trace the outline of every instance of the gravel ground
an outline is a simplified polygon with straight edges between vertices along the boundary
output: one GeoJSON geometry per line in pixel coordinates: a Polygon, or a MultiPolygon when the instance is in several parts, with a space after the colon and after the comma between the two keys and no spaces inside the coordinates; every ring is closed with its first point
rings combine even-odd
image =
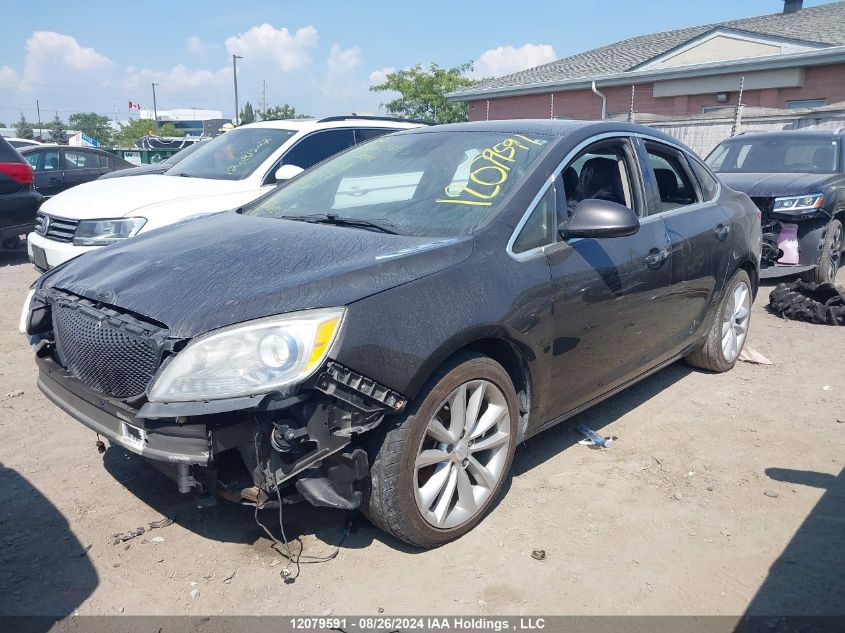
{"type": "MultiPolygon", "coordinates": [[[[284,582],[280,572],[286,565],[254,522],[252,510],[223,503],[210,510],[197,510],[169,481],[141,459],[115,448],[98,455],[94,434],[53,406],[36,388],[36,368],[24,340],[16,331],[21,304],[36,273],[22,255],[0,255],[0,541],[0,614],[378,614],[474,614],[845,614],[845,342],[844,329],[783,321],[764,312],[770,287],[762,288],[755,304],[748,344],[775,362],[771,367],[741,363],[728,374],[712,375],[675,364],[576,418],[618,441],[604,451],[580,445],[572,423],[559,426],[519,446],[507,494],[477,529],[459,541],[434,551],[418,552],[382,534],[358,517],[342,544],[346,515],[301,505],[284,507],[287,535],[303,545],[305,556],[337,556],[328,562],[302,565],[296,580],[284,582]],[[114,546],[112,536],[165,517],[176,522],[114,546]],[[531,558],[534,549],[546,550],[545,561],[531,558]]],[[[279,527],[275,511],[260,513],[272,530],[279,527]]]]}

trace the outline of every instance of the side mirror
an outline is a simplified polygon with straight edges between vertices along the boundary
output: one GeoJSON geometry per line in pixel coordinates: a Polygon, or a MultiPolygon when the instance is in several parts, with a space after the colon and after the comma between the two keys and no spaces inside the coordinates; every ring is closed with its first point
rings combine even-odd
{"type": "Polygon", "coordinates": [[[291,164],[282,165],[275,173],[274,178],[277,183],[292,179],[293,178],[304,171],[301,167],[291,164]]]}
{"type": "Polygon", "coordinates": [[[559,225],[558,230],[562,239],[581,238],[601,238],[630,236],[639,230],[639,217],[629,208],[614,202],[596,199],[585,199],[578,203],[575,207],[570,218],[559,225]]]}

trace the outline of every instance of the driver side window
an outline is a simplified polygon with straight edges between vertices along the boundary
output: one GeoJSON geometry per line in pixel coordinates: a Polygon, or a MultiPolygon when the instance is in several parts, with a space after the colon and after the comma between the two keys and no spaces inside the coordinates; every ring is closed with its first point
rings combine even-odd
{"type": "Polygon", "coordinates": [[[565,194],[567,212],[571,215],[573,209],[580,202],[587,199],[597,199],[610,201],[637,210],[632,191],[632,175],[625,148],[626,140],[601,141],[590,146],[580,153],[561,173],[561,184],[565,194]]]}

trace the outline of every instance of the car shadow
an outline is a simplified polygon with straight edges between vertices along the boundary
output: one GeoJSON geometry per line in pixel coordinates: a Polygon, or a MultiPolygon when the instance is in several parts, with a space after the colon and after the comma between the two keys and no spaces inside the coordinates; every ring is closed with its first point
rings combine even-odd
{"type": "Polygon", "coordinates": [[[681,362],[676,362],[577,415],[530,438],[518,447],[511,470],[514,476],[520,475],[536,467],[585,438],[575,430],[576,425],[583,424],[601,434],[601,429],[638,407],[668,388],[695,370],[681,362]]]}
{"type": "Polygon", "coordinates": [[[89,549],[99,546],[80,542],[75,536],[66,518],[45,496],[17,471],[0,464],[0,507],[5,508],[0,517],[0,569],[0,613],[3,617],[3,627],[8,626],[9,631],[48,631],[58,619],[72,614],[93,592],[99,583],[97,574],[88,554],[89,549]]]}
{"type": "MultiPolygon", "coordinates": [[[[139,499],[162,515],[201,537],[217,541],[270,549],[273,543],[261,527],[257,524],[254,507],[240,505],[220,499],[211,508],[198,508],[194,494],[178,494],[175,482],[144,459],[117,445],[111,445],[103,456],[103,465],[109,473],[139,499]]],[[[314,540],[323,541],[319,549],[338,547],[357,549],[367,547],[376,539],[384,542],[394,549],[409,552],[419,551],[379,531],[358,513],[317,507],[303,502],[283,505],[282,516],[285,534],[289,542],[301,541],[304,545],[303,555],[308,556],[314,540]]],[[[259,510],[258,518],[277,539],[281,538],[280,522],[278,508],[259,510]]],[[[137,522],[131,521],[127,529],[133,528],[137,522]]]]}
{"type": "MultiPolygon", "coordinates": [[[[757,616],[776,616],[837,618],[841,626],[845,612],[845,532],[842,525],[845,514],[845,468],[838,475],[781,468],[767,468],[766,475],[771,479],[796,486],[809,486],[825,491],[821,498],[811,511],[781,554],[770,567],[768,575],[747,608],[745,614],[750,627],[757,616]]],[[[769,630],[781,630],[781,625],[776,620],[768,623],[769,630]]],[[[793,621],[784,629],[799,630],[793,621]]],[[[750,630],[741,623],[737,631],[750,630]]],[[[817,626],[811,630],[823,630],[817,626]]],[[[824,624],[816,620],[815,625],[824,624]]]]}
{"type": "Polygon", "coordinates": [[[0,250],[0,267],[10,267],[24,264],[31,265],[27,253],[26,247],[13,250],[0,250]]]}
{"type": "MultiPolygon", "coordinates": [[[[173,481],[145,460],[117,445],[109,446],[102,459],[106,470],[140,500],[161,514],[201,537],[223,542],[270,548],[273,543],[255,520],[254,508],[220,500],[211,508],[198,508],[193,495],[179,494],[173,481]]],[[[680,363],[675,363],[569,420],[543,432],[518,446],[512,468],[512,475],[518,476],[536,467],[578,442],[583,437],[574,430],[574,425],[582,423],[599,432],[604,427],[673,385],[694,370],[680,363]]],[[[358,512],[347,512],[300,503],[282,507],[285,533],[290,542],[300,540],[307,545],[314,538],[329,546],[354,549],[365,548],[377,540],[393,549],[412,554],[424,551],[409,545],[373,526],[358,512]]],[[[259,510],[258,517],[278,539],[281,535],[278,509],[259,510]]],[[[511,482],[510,476],[494,504],[493,509],[508,492],[511,482]]]]}

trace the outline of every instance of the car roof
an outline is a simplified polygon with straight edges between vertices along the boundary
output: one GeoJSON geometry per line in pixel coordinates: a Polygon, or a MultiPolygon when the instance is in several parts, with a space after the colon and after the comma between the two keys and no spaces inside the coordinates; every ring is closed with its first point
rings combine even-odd
{"type": "Polygon", "coordinates": [[[18,151],[22,153],[30,153],[35,150],[50,149],[64,149],[92,151],[109,154],[100,148],[91,147],[77,146],[44,143],[36,145],[18,148],[18,151]]]}
{"type": "Polygon", "coordinates": [[[512,119],[506,120],[479,121],[447,124],[415,129],[401,134],[409,134],[457,131],[483,131],[513,134],[540,134],[564,138],[576,132],[585,132],[592,134],[612,133],[616,132],[625,133],[635,133],[650,136],[679,146],[686,147],[679,140],[654,128],[643,125],[617,121],[538,119],[512,119]]]}
{"type": "Polygon", "coordinates": [[[283,129],[301,131],[309,131],[315,129],[358,127],[399,129],[410,129],[419,127],[423,124],[406,121],[400,119],[392,120],[380,118],[352,117],[342,119],[331,117],[332,120],[312,119],[288,119],[257,122],[240,126],[235,129],[246,128],[264,128],[283,129]]]}
{"type": "Polygon", "coordinates": [[[734,143],[745,143],[756,140],[763,141],[772,141],[802,138],[824,140],[836,140],[842,137],[842,130],[782,130],[784,131],[760,132],[747,132],[725,139],[721,144],[734,143]]]}

